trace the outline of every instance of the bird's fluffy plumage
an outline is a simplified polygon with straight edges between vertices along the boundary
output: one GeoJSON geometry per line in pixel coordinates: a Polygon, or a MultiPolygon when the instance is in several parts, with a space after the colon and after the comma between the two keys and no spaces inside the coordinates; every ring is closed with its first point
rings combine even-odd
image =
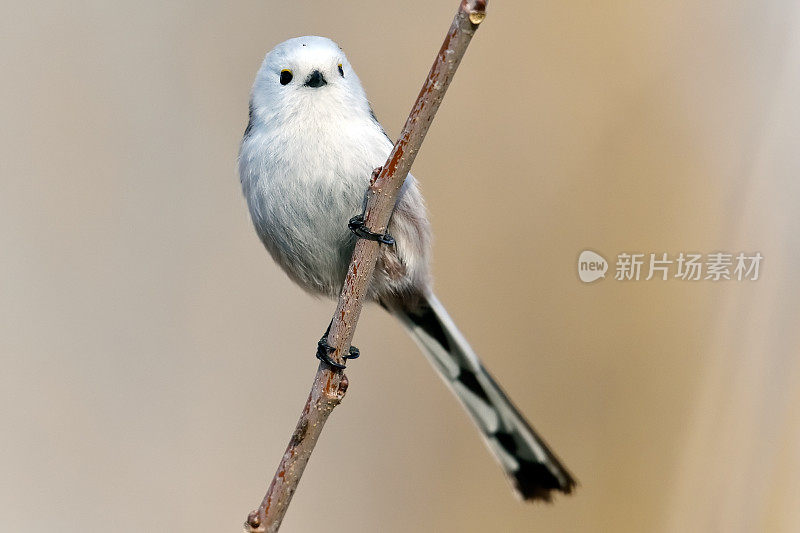
{"type": "MultiPolygon", "coordinates": [[[[241,145],[239,165],[241,183],[257,233],[275,260],[296,282],[311,293],[338,297],[356,241],[346,226],[349,219],[362,211],[365,193],[373,169],[384,163],[393,146],[374,116],[360,82],[341,49],[330,40],[319,37],[302,37],[282,42],[266,56],[253,85],[250,103],[250,120],[241,145]]],[[[430,231],[423,201],[414,177],[408,174],[387,230],[397,242],[394,246],[381,245],[381,255],[367,295],[399,317],[475,421],[487,443],[524,499],[549,499],[551,489],[569,493],[575,482],[489,375],[430,289],[430,231]]]]}
{"type": "MultiPolygon", "coordinates": [[[[365,193],[373,169],[383,164],[393,145],[375,118],[359,80],[340,48],[330,40],[319,37],[302,37],[285,41],[267,55],[259,71],[251,93],[250,122],[241,146],[239,166],[242,185],[257,232],[274,258],[296,282],[310,292],[337,297],[356,241],[345,224],[331,219],[332,214],[349,213],[348,218],[362,211],[365,193]],[[317,69],[328,82],[324,87],[314,88],[301,84],[317,69]],[[292,70],[293,81],[286,85],[279,84],[280,72],[285,69],[292,70]]],[[[398,243],[395,248],[385,248],[369,293],[372,299],[391,300],[429,286],[430,231],[423,201],[414,178],[410,174],[405,182],[388,230],[398,243]]]]}

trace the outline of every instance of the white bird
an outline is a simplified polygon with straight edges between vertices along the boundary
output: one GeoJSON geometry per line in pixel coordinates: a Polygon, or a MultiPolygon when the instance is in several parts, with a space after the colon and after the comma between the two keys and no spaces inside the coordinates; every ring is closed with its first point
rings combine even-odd
{"type": "MultiPolygon", "coordinates": [[[[240,147],[239,168],[241,183],[255,229],[270,254],[295,282],[313,294],[338,298],[357,237],[347,226],[350,218],[363,212],[366,191],[372,171],[384,163],[394,145],[375,117],[358,77],[339,46],[327,38],[309,36],[286,40],[266,55],[251,90],[249,121],[240,147]]],[[[414,176],[407,175],[387,230],[394,244],[380,244],[381,253],[368,292],[368,298],[382,305],[402,322],[469,413],[521,498],[550,500],[552,490],[570,493],[576,482],[485,369],[432,291],[430,267],[431,232],[424,204],[414,176]]],[[[330,362],[324,349],[317,356],[330,362]]]]}

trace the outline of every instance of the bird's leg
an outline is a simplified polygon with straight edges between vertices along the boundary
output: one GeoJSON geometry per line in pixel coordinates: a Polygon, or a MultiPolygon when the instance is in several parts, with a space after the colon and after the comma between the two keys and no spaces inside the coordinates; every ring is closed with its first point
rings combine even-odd
{"type": "MultiPolygon", "coordinates": [[[[371,231],[366,227],[365,218],[365,210],[362,213],[353,217],[349,220],[348,227],[355,236],[363,239],[375,241],[384,244],[391,245],[395,244],[395,240],[387,233],[381,234],[371,231]]],[[[370,188],[372,188],[382,171],[382,167],[378,167],[373,170],[370,181],[370,188]]],[[[364,208],[366,211],[366,199],[364,208]]]]}
{"type": "MultiPolygon", "coordinates": [[[[331,358],[331,355],[335,352],[335,348],[328,343],[328,336],[333,321],[330,322],[324,334],[318,343],[318,346],[316,356],[319,360],[335,368],[344,369],[346,365],[338,363],[331,358]]],[[[360,352],[357,347],[351,346],[347,354],[343,356],[343,360],[354,359],[360,357],[360,352]]]]}
{"type": "Polygon", "coordinates": [[[391,245],[395,244],[394,238],[387,233],[382,234],[376,233],[368,229],[365,222],[363,213],[353,217],[349,220],[348,227],[353,234],[360,238],[375,241],[384,244],[391,245]]]}

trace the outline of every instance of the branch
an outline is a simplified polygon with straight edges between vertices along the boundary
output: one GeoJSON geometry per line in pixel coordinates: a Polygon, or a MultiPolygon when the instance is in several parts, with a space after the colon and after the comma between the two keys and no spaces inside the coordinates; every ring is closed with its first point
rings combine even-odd
{"type": "MultiPolygon", "coordinates": [[[[462,0],[451,26],[406,122],[402,132],[386,163],[373,174],[367,193],[367,204],[365,214],[366,227],[377,233],[385,233],[401,187],[411,167],[457,68],[475,31],[486,15],[487,0],[462,0]]],[[[244,530],[250,533],[277,532],[307,463],[325,424],[334,407],[340,403],[349,383],[343,372],[320,363],[308,398],[297,426],[264,498],[258,509],[249,514],[244,530]]],[[[358,238],[328,336],[328,341],[336,350],[331,356],[336,362],[343,363],[342,355],[349,349],[363,305],[366,292],[378,258],[379,243],[358,238]]]]}

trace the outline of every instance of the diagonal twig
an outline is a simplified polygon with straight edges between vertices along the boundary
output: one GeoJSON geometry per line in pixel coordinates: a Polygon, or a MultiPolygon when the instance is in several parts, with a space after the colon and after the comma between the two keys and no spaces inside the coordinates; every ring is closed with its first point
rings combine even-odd
{"type": "MultiPolygon", "coordinates": [[[[381,235],[385,232],[400,190],[447,89],[474,33],[485,17],[487,0],[461,0],[458,10],[436,58],[406,122],[401,134],[385,164],[373,174],[368,190],[365,217],[366,227],[381,235]]],[[[317,370],[312,387],[299,421],[260,507],[250,513],[244,526],[248,533],[274,533],[278,530],[307,463],[331,411],[341,402],[349,383],[343,372],[321,363],[317,370]]],[[[334,361],[343,363],[342,355],[349,349],[363,304],[365,295],[378,258],[379,243],[358,238],[328,336],[328,342],[336,349],[332,356],[334,361]]]]}

